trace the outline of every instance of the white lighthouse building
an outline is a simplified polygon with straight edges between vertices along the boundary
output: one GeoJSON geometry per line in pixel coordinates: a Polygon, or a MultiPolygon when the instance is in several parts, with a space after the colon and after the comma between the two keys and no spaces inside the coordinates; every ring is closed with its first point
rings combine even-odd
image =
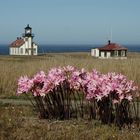
{"type": "Polygon", "coordinates": [[[32,29],[29,25],[29,23],[26,28],[25,26],[25,33],[23,33],[22,37],[17,37],[17,39],[11,43],[9,50],[10,55],[38,55],[38,47],[33,41],[34,34],[32,34],[32,29]]]}

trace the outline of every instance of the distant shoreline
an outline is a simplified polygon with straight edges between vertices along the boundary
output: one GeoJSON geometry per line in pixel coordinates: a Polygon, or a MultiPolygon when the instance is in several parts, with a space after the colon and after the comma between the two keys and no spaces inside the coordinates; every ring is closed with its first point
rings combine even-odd
{"type": "MultiPolygon", "coordinates": [[[[67,55],[65,56],[70,55],[76,56],[76,55],[80,56],[81,55],[82,56],[83,55],[87,56],[85,55],[90,56],[94,58],[95,57],[91,56],[90,52],[56,52],[58,53],[52,52],[47,52],[49,53],[40,54],[36,56],[34,56],[36,55],[32,56],[20,55],[22,56],[18,55],[1,55],[0,53],[0,58],[3,58],[1,57],[5,58],[8,57],[6,58],[10,57],[9,58],[11,57],[18,58],[18,57],[21,58],[27,57],[26,58],[30,57],[28,58],[33,57],[37,57],[35,58],[39,57],[38,58],[40,57],[47,56],[52,56],[59,55],[57,56],[62,55],[67,55]]],[[[128,52],[128,56],[127,54],[128,58],[130,58],[134,57],[134,58],[138,56],[140,57],[140,52],[128,52]]]]}
{"type": "MultiPolygon", "coordinates": [[[[94,45],[89,44],[85,45],[79,45],[75,44],[77,45],[38,45],[40,46],[39,49],[38,53],[41,54],[48,53],[46,54],[51,53],[68,53],[73,52],[71,53],[80,52],[89,52],[92,50],[90,49],[97,48],[102,46],[104,45],[96,45],[92,44],[94,45]]],[[[140,45],[124,45],[127,49],[128,47],[128,52],[140,52],[140,45]]],[[[0,45],[0,55],[8,55],[9,53],[9,49],[8,45],[0,45]]]]}

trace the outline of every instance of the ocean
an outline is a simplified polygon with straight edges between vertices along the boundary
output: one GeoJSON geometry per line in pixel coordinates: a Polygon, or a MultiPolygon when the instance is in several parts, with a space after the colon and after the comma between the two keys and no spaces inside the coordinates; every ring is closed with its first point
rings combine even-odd
{"type": "MultiPolygon", "coordinates": [[[[50,44],[52,45],[39,45],[39,54],[46,53],[56,53],[71,52],[91,52],[89,51],[93,48],[104,46],[102,45],[82,45],[84,44],[80,45],[54,45],[50,44]]],[[[128,51],[131,52],[140,52],[140,45],[124,45],[127,49],[128,47],[128,51]]],[[[9,55],[9,46],[7,45],[0,45],[0,55],[9,55]]]]}

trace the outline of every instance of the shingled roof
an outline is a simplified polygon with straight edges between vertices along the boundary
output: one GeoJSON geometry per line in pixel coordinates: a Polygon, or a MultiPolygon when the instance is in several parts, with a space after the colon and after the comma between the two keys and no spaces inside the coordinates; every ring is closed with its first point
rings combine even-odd
{"type": "Polygon", "coordinates": [[[104,47],[99,48],[99,50],[104,51],[118,50],[126,50],[128,49],[120,45],[115,43],[111,43],[111,41],[109,40],[107,45],[103,46],[104,47]]]}
{"type": "Polygon", "coordinates": [[[15,41],[11,43],[10,47],[19,47],[23,45],[25,43],[23,39],[21,38],[17,38],[17,40],[15,40],[15,41]]]}

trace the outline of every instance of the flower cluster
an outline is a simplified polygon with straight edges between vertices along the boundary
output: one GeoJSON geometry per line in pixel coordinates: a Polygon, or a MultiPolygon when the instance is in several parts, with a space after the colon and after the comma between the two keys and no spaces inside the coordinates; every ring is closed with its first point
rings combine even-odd
{"type": "Polygon", "coordinates": [[[33,85],[33,80],[28,78],[27,76],[21,76],[18,81],[18,88],[17,92],[18,94],[27,93],[32,89],[33,85]]]}
{"type": "Polygon", "coordinates": [[[95,99],[96,100],[98,101],[110,96],[110,98],[112,98],[113,103],[118,103],[122,101],[124,99],[128,99],[126,100],[131,101],[134,95],[134,93],[137,89],[138,87],[133,83],[135,82],[131,80],[129,81],[124,75],[120,74],[113,73],[111,72],[106,74],[102,74],[94,70],[93,72],[87,74],[87,78],[86,79],[83,87],[84,87],[86,95],[86,99],[91,100],[95,99]]]}
{"type": "Polygon", "coordinates": [[[112,72],[105,74],[103,74],[95,70],[91,72],[87,72],[83,69],[79,70],[76,68],[72,66],[65,66],[67,67],[62,67],[54,68],[49,71],[47,75],[42,71],[41,71],[32,77],[34,78],[28,78],[27,76],[21,77],[19,78],[18,83],[18,87],[17,94],[27,93],[31,92],[34,96],[45,96],[46,94],[50,94],[60,86],[63,86],[63,83],[67,83],[70,90],[81,90],[85,94],[85,98],[90,101],[94,100],[99,101],[107,97],[111,98],[113,103],[118,103],[125,99],[129,101],[131,101],[133,98],[135,94],[134,94],[138,87],[134,84],[134,81],[128,80],[127,77],[121,74],[117,74],[112,72]]]}

